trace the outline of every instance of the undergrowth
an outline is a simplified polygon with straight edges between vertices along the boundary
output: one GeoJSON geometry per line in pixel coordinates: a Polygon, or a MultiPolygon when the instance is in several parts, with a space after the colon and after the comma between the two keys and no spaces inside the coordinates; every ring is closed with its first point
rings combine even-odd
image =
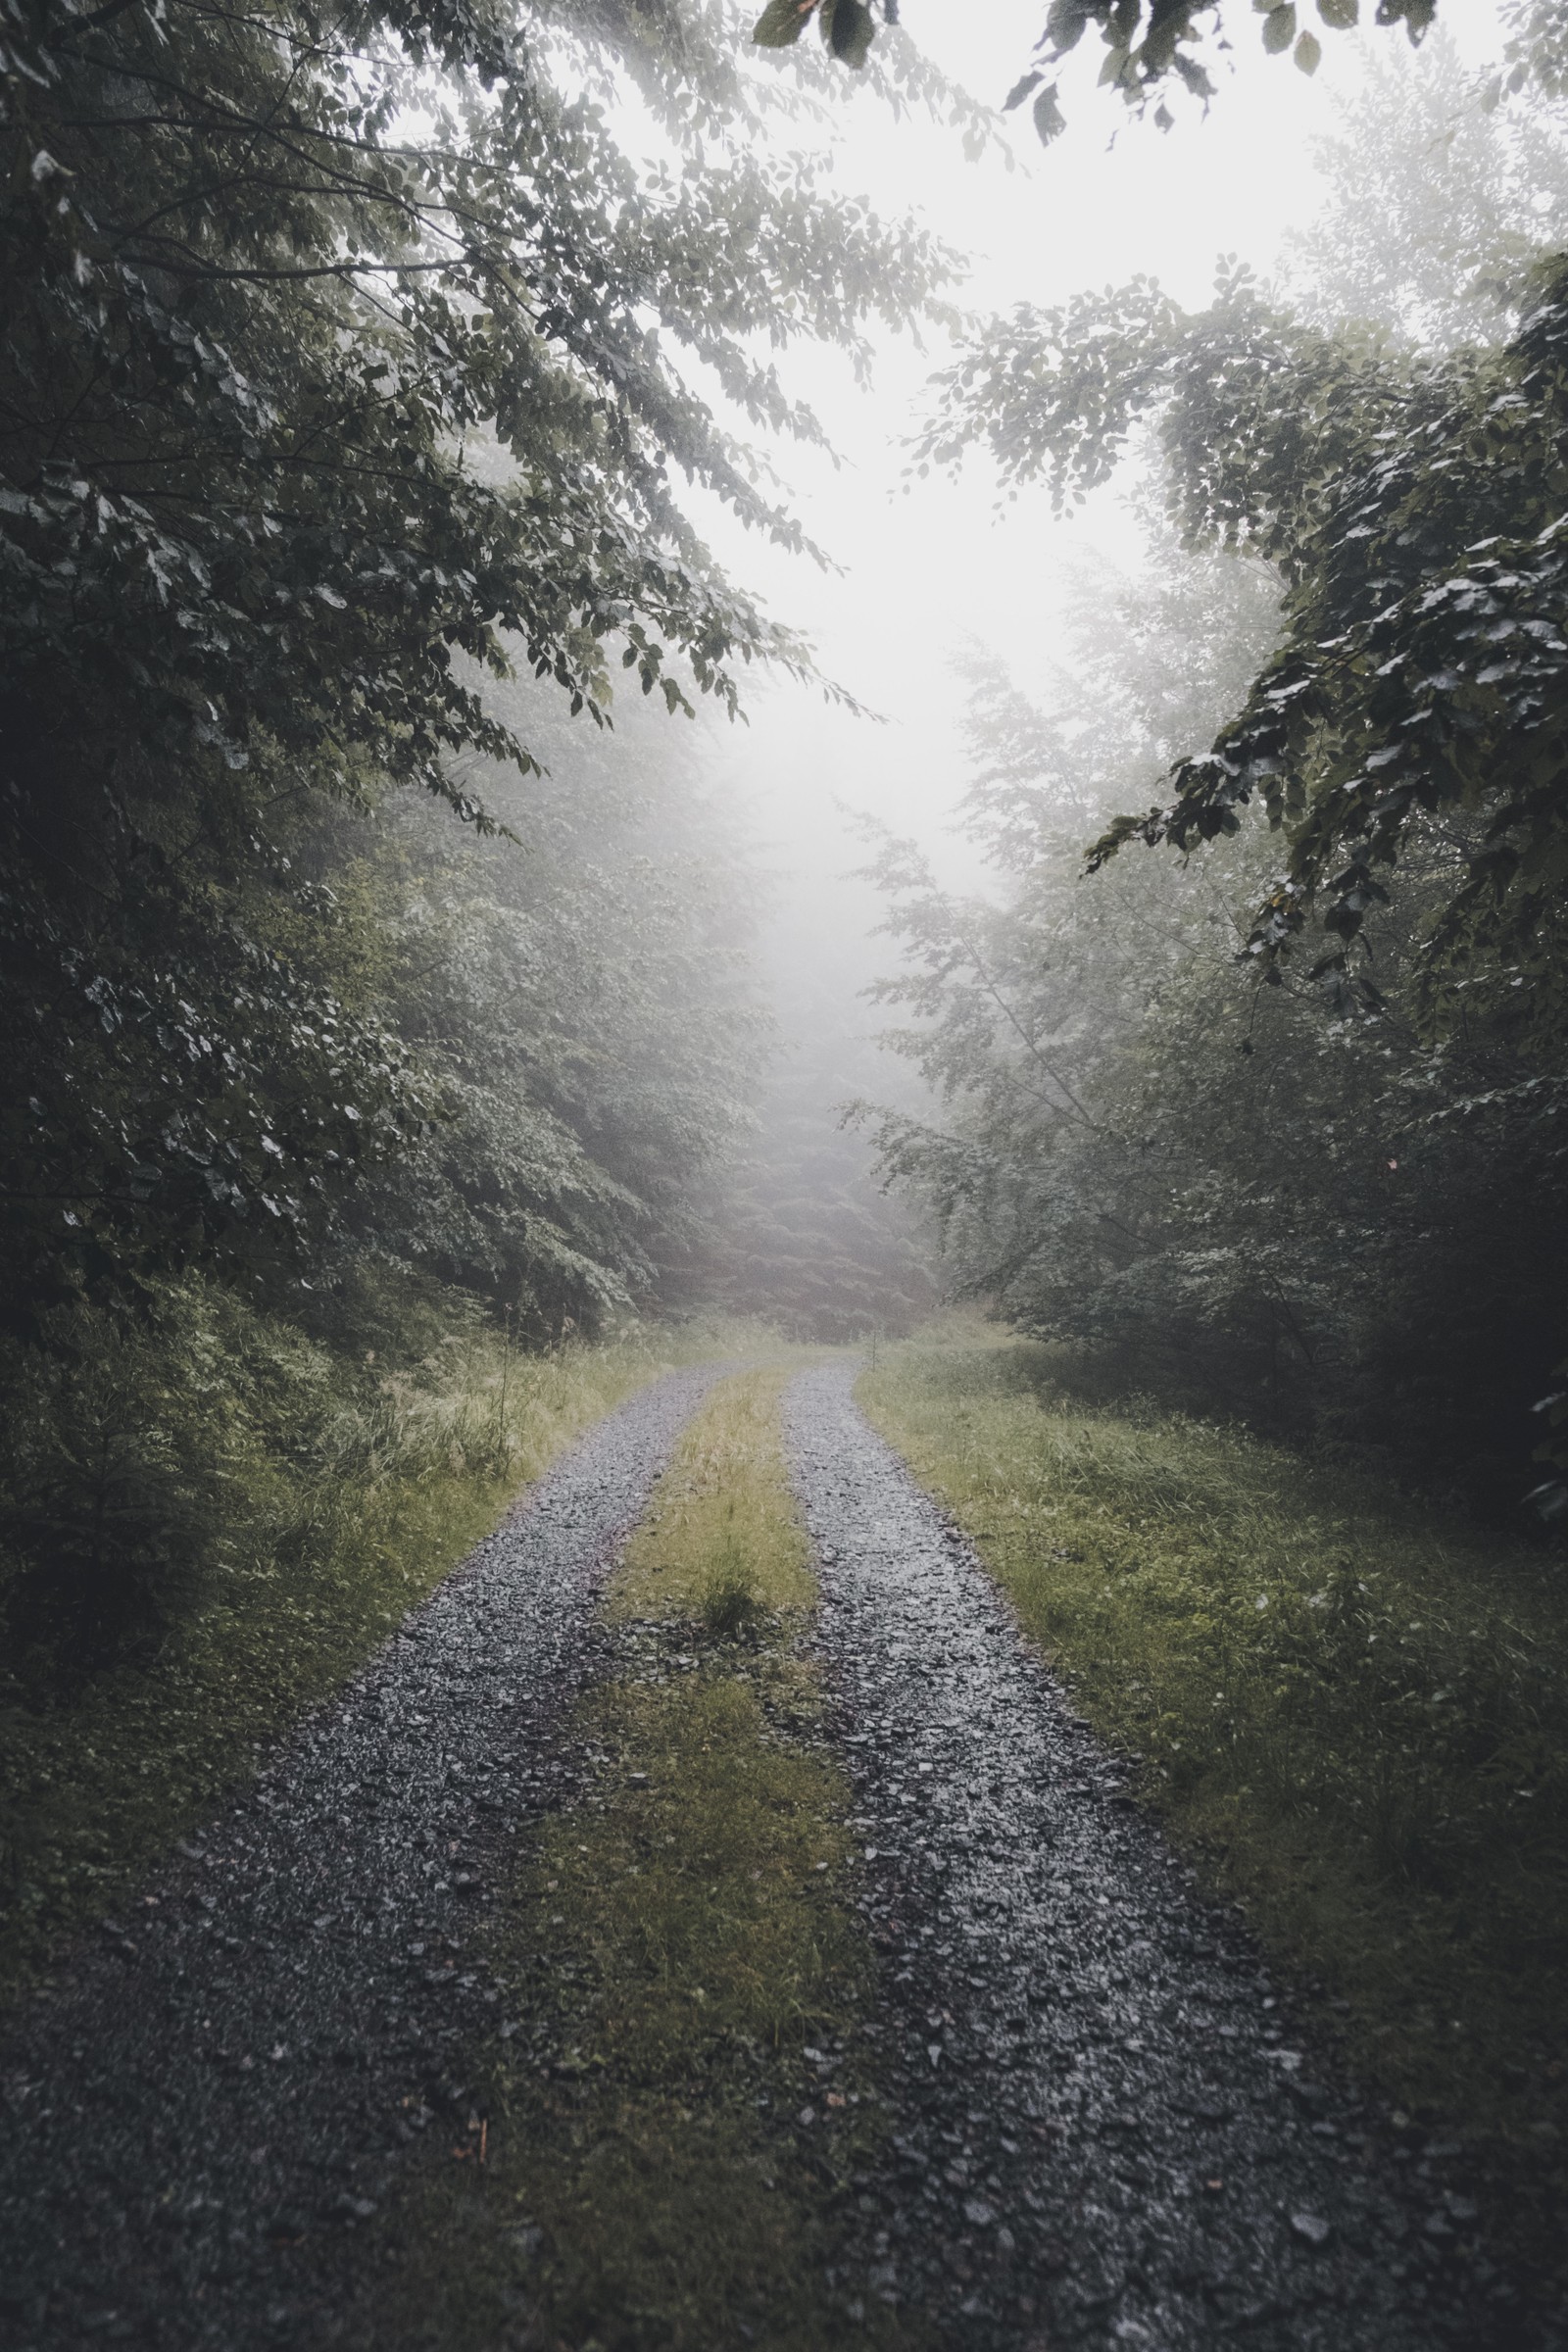
{"type": "Polygon", "coordinates": [[[530,2314],[519,2343],[592,2345],[604,2352],[700,2352],[748,2343],[775,2352],[919,2340],[834,2278],[834,2208],[877,2140],[876,2104],[855,2061],[853,2024],[870,1979],[869,1949],[841,1889],[848,1785],[819,1739],[817,1677],[797,1647],[814,1594],[806,1546],[785,1486],[777,1433],[777,1371],[727,1381],[693,1426],[614,1581],[607,1606],[623,1665],[585,1703],[579,1726],[598,1767],[585,1798],[543,1828],[520,1881],[497,1963],[523,2021],[493,2082],[484,2172],[467,2163],[432,2182],[382,2303],[400,2340],[438,2337],[446,2352],[492,2344],[509,2312],[530,2314]]]}
{"type": "Polygon", "coordinates": [[[737,1335],[695,1327],[680,1335],[639,1327],[617,1340],[528,1356],[445,1294],[409,1300],[368,1320],[382,1345],[353,1355],[253,1312],[220,1288],[190,1284],[167,1293],[157,1317],[137,1328],[84,1315],[73,1348],[0,1363],[7,1431],[0,1480],[0,1605],[7,1637],[0,1676],[0,1997],[29,1983],[67,1933],[101,1912],[312,1704],[331,1692],[495,1523],[511,1498],[585,1428],[669,1363],[716,1353],[737,1335]]]}
{"type": "Polygon", "coordinates": [[[1146,1795],[1246,1906],[1260,1934],[1319,1986],[1357,2062],[1401,2109],[1458,2123],[1488,2153],[1503,2223],[1547,2263],[1561,2259],[1568,2041],[1568,1608],[1558,1564],[1537,1551],[1453,1525],[1380,1486],[1315,1465],[1242,1433],[1147,1407],[1088,1408],[1057,1381],[1048,1352],[958,1328],[958,1342],[892,1349],[859,1390],[872,1420],[956,1516],[1097,1728],[1130,1756],[1146,1795]]]}

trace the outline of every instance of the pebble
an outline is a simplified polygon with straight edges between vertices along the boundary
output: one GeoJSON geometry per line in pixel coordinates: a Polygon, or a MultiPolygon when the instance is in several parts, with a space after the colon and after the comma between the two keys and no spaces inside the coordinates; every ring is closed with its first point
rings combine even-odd
{"type": "Polygon", "coordinates": [[[0,2062],[0,2242],[7,2248],[8,2352],[70,2352],[110,2309],[114,2327],[170,2352],[233,2352],[277,2337],[270,2311],[285,2311],[291,2352],[338,2340],[353,2251],[433,2111],[467,2111],[467,2092],[449,2080],[462,2048],[495,2032],[483,1973],[462,1956],[508,1867],[515,1825],[570,1796],[578,1762],[561,1756],[561,1722],[592,1658],[588,1632],[601,1583],[688,1419],[724,1366],[667,1376],[604,1420],[536,1485],[519,1510],[417,1609],[355,1682],[306,1724],[202,1832],[178,1844],[131,1939],[117,1921],[80,1944],[56,1984],[10,2021],[0,2062]],[[45,2108],[26,2089],[44,2081],[55,2094],[45,2108]]]}
{"type": "Polygon", "coordinates": [[[822,1600],[816,1646],[853,1792],[853,1890],[877,1952],[879,2043],[890,2139],[882,2201],[919,2209],[893,2261],[867,2237],[843,2275],[910,2309],[945,2352],[1103,2352],[1134,2343],[1162,2352],[1209,2352],[1236,2337],[1259,2352],[1480,2352],[1500,2340],[1443,2247],[1441,2296],[1393,2267],[1399,2242],[1424,2220],[1419,2183],[1363,2140],[1369,2175],[1312,2124],[1353,2125],[1355,2092],[1317,2052],[1304,2083],[1305,2035],[1282,2047],[1280,1996],[1235,1911],[1209,1906],[1096,1745],[969,1545],[853,1403],[854,1368],[834,1363],[802,1375],[785,1395],[791,1471],[818,1559],[822,1600]]]}

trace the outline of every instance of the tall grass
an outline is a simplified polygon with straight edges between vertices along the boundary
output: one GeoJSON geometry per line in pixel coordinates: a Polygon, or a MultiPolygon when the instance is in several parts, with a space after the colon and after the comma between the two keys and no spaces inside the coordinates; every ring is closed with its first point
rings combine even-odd
{"type": "Polygon", "coordinates": [[[1297,1457],[1242,1433],[1134,1403],[1087,1405],[1059,1381],[1048,1351],[959,1333],[959,1345],[916,1345],[892,1352],[859,1392],[877,1425],[951,1506],[1097,1727],[1123,1750],[1144,1792],[1327,2000],[1391,2100],[1446,2117],[1486,2143],[1546,2253],[1564,2206],[1568,2035],[1568,1600],[1560,1559],[1439,1517],[1377,1483],[1297,1457]]]}
{"type": "Polygon", "coordinates": [[[20,1354],[3,1368],[11,1430],[0,1495],[0,1597],[10,1632],[0,1681],[0,1990],[14,1990],[34,1976],[67,1932],[112,1905],[140,1872],[313,1704],[330,1692],[497,1521],[510,1499],[591,1423],[669,1364],[734,1348],[734,1333],[692,1327],[678,1335],[639,1326],[605,1344],[526,1355],[453,1302],[447,1330],[439,1298],[401,1319],[402,1348],[347,1352],[253,1314],[224,1294],[193,1286],[169,1296],[157,1320],[129,1331],[87,1318],[44,1368],[20,1354]],[[107,1504],[88,1474],[107,1458],[114,1475],[107,1504]]]}

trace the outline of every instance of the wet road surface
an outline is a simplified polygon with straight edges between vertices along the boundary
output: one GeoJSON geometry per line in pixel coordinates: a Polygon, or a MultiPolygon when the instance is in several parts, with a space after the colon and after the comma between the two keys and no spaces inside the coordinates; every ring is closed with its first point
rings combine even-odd
{"type": "Polygon", "coordinates": [[[479,1958],[491,1876],[504,1881],[516,1825],[559,1801],[576,1764],[558,1752],[561,1719],[584,1669],[586,1630],[603,1577],[715,1370],[670,1375],[600,1424],[533,1489],[523,1507],[424,1603],[342,1697],[318,1716],[12,2026],[0,2068],[0,2341],[43,2352],[125,2340],[174,2347],[308,2344],[330,2339],[347,2239],[380,2208],[408,2146],[466,2130],[465,2049],[497,2030],[496,1992],[479,1958]]]}
{"type": "MultiPolygon", "coordinates": [[[[1453,2150],[1418,2143],[1393,2163],[1387,2131],[1298,2034],[1237,1918],[1200,1904],[1182,1866],[1129,1802],[970,1550],[852,1404],[853,1367],[835,1365],[795,1382],[786,1407],[795,1477],[819,1553],[823,1599],[818,1642],[855,1788],[858,1899],[881,1958],[880,2000],[861,2031],[894,2117],[889,2167],[859,2181],[837,2283],[848,2305],[912,2308],[962,2352],[1198,2352],[1233,2342],[1274,2352],[1483,2352],[1561,2340],[1515,2318],[1476,2239],[1453,2150]]],[[[588,1627],[605,1573],[714,1372],[675,1375],[614,1413],[537,1486],[524,1508],[418,1611],[368,1669],[14,2024],[0,2069],[0,2341],[35,2352],[122,2341],[190,2348],[326,2344],[349,2320],[360,2232],[388,2205],[409,2148],[464,2136],[473,2101],[464,2077],[503,2018],[483,1958],[491,1881],[506,1883],[518,1826],[573,1794],[584,1766],[563,1712],[601,1658],[588,1627]]]]}
{"type": "Polygon", "coordinates": [[[1064,2352],[1067,2346],[1192,2352],[1234,2341],[1271,2352],[1416,2352],[1557,2341],[1518,2326],[1502,2283],[1474,2243],[1474,2208],[1451,2180],[1455,2149],[1418,2145],[1395,2162],[1387,2136],[1298,2037],[1238,1918],[1204,1907],[1155,1829],[1134,1809],[974,1555],[853,1404],[854,1366],[807,1373],[786,1392],[786,1428],[796,1485],[818,1551],[823,1599],[820,1639],[855,1786],[860,1899],[882,1959],[882,2014],[868,2029],[896,2113],[893,2177],[863,2185],[859,2257],[841,2274],[845,2296],[922,2308],[963,2352],[1064,2352]]]}

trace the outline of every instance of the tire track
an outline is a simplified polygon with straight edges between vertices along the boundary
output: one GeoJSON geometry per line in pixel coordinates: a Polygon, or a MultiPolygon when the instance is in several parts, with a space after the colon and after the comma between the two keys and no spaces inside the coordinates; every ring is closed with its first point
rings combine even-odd
{"type": "Polygon", "coordinates": [[[28,2352],[128,2340],[179,2347],[318,2343],[339,2328],[354,2233],[374,2222],[412,2146],[467,2132],[473,2099],[463,2080],[464,2049],[504,2028],[497,1989],[467,1953],[521,1823],[561,1801],[582,1766],[559,1751],[563,1716],[588,1666],[588,1625],[603,1578],[692,1412],[726,1366],[670,1375],[603,1421],[537,1484],[520,1509],[419,1607],[341,1697],[313,1718],[18,2020],[4,2051],[0,2183],[0,2332],[28,2352]]]}
{"type": "Polygon", "coordinates": [[[1290,2027],[1285,2009],[1245,1931],[1193,1894],[1190,1874],[1125,1795],[976,1557],[853,1403],[854,1366],[808,1372],[785,1396],[793,1473],[821,1564],[823,1652],[835,1685],[863,1857],[860,1900],[883,1957],[883,2011],[870,2028],[896,2109],[896,2175],[862,2195],[860,2246],[844,2290],[923,2308],[964,2352],[1043,2352],[1070,2346],[1195,2352],[1234,2339],[1269,2352],[1417,2352],[1547,2342],[1522,2331],[1505,2286],[1473,2238],[1474,2206],[1444,2181],[1444,2152],[1400,2168],[1370,2120],[1290,2027]]]}

